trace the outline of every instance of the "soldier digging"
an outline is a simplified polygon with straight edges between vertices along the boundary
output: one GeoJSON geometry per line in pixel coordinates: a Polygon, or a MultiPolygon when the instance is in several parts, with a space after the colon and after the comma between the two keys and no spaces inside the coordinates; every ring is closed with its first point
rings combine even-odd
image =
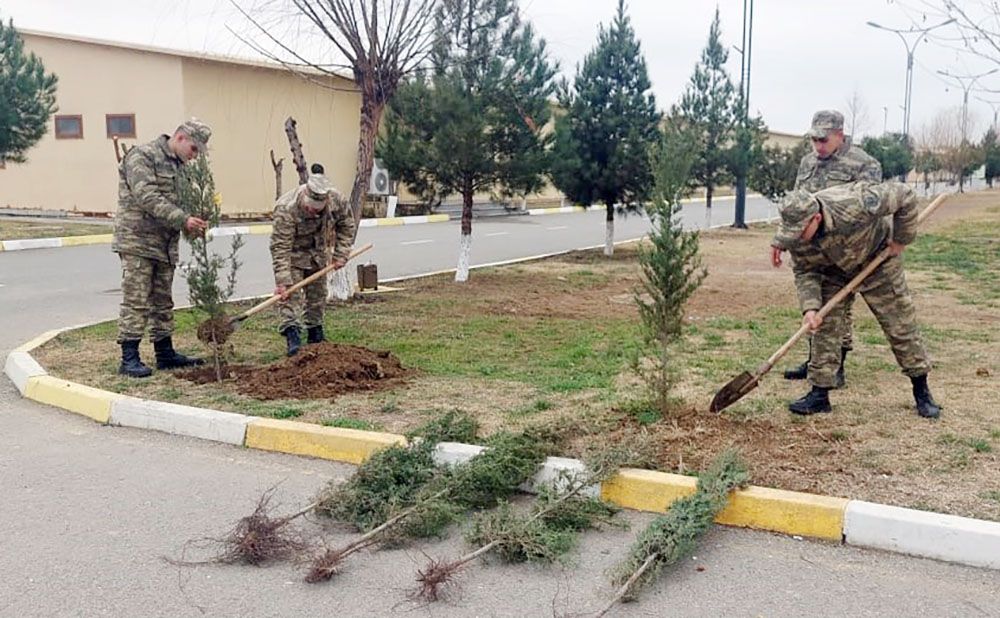
{"type": "Polygon", "coordinates": [[[789,408],[794,414],[806,415],[832,411],[827,392],[836,385],[836,374],[842,362],[842,338],[846,308],[841,302],[823,319],[816,315],[818,310],[856,275],[885,247],[891,248],[891,255],[861,283],[858,289],[880,325],[904,374],[910,378],[917,411],[922,418],[938,418],[941,408],[932,397],[926,380],[931,366],[917,327],[915,308],[905,280],[901,253],[916,237],[917,201],[912,189],[903,184],[892,182],[882,183],[858,182],[828,188],[813,194],[801,189],[788,195],[780,208],[781,224],[772,242],[772,260],[781,265],[781,251],[789,250],[803,321],[813,333],[808,375],[811,390],[803,397],[790,403],[789,408]]]}
{"type": "Polygon", "coordinates": [[[327,295],[326,277],[322,277],[298,291],[289,298],[286,289],[329,264],[337,264],[339,268],[345,264],[354,239],[355,221],[349,206],[322,174],[311,174],[305,183],[283,195],[276,201],[273,217],[273,228],[270,245],[275,283],[275,293],[284,297],[279,309],[281,320],[279,331],[286,339],[288,356],[296,355],[301,346],[301,327],[306,326],[308,344],[325,341],[323,329],[323,311],[327,295]]]}

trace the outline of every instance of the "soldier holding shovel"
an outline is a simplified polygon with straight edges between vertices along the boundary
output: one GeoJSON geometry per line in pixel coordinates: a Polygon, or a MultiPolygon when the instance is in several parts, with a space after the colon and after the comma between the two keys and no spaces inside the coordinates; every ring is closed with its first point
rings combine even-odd
{"type": "Polygon", "coordinates": [[[782,263],[781,251],[789,250],[803,319],[813,333],[812,352],[808,367],[809,393],[788,405],[793,413],[805,415],[832,411],[827,393],[836,386],[835,376],[841,361],[841,344],[846,308],[843,303],[836,305],[823,320],[816,312],[887,246],[890,254],[860,285],[859,291],[878,321],[904,374],[910,378],[917,411],[922,418],[938,418],[941,408],[932,397],[926,380],[931,366],[917,328],[915,308],[905,280],[901,256],[905,246],[915,240],[918,220],[917,201],[913,190],[904,184],[857,182],[826,189],[813,194],[798,189],[785,198],[780,210],[781,224],[771,244],[771,260],[777,267],[782,263]]]}

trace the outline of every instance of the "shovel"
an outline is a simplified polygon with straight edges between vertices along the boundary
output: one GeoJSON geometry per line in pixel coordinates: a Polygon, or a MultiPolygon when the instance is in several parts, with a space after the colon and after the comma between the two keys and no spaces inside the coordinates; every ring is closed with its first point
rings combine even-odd
{"type": "MultiPolygon", "coordinates": [[[[744,372],[735,377],[718,391],[713,398],[710,405],[710,411],[718,413],[739,400],[756,387],[760,379],[773,368],[773,367],[810,328],[804,323],[793,336],[763,363],[751,372],[744,372]]],[[[887,246],[856,276],[830,299],[817,313],[818,318],[825,318],[834,307],[858,288],[865,279],[890,257],[890,250],[887,246]]],[[[917,224],[918,226],[930,216],[945,199],[946,195],[939,195],[918,215],[917,224]]]]}
{"type": "MultiPolygon", "coordinates": [[[[230,318],[228,323],[231,328],[235,329],[241,322],[278,302],[282,299],[281,295],[276,294],[242,313],[230,318]]],[[[333,271],[339,269],[333,263],[304,278],[299,282],[287,288],[285,295],[286,297],[333,271]]],[[[350,260],[367,251],[373,247],[372,242],[360,247],[352,250],[346,258],[345,263],[350,260]]]]}

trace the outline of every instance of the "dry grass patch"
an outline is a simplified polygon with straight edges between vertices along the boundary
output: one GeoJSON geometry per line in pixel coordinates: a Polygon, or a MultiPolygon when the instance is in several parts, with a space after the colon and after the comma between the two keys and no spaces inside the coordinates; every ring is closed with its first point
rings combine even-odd
{"type": "Polygon", "coordinates": [[[67,222],[35,221],[27,221],[19,219],[0,218],[0,240],[11,240],[60,237],[105,234],[110,234],[113,230],[112,226],[107,225],[67,222]]]}

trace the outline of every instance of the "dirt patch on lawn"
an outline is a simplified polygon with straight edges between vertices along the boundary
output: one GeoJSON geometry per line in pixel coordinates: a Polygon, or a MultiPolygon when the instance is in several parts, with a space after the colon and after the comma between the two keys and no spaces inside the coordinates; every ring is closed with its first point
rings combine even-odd
{"type": "MultiPolygon", "coordinates": [[[[360,391],[371,392],[400,386],[414,372],[403,367],[399,359],[387,351],[376,351],[364,347],[338,344],[326,342],[305,347],[295,356],[261,367],[230,365],[225,368],[223,378],[243,394],[262,400],[293,399],[332,399],[341,395],[360,391]]],[[[200,384],[207,384],[216,381],[215,367],[206,366],[197,369],[176,374],[180,378],[200,384]]]]}

